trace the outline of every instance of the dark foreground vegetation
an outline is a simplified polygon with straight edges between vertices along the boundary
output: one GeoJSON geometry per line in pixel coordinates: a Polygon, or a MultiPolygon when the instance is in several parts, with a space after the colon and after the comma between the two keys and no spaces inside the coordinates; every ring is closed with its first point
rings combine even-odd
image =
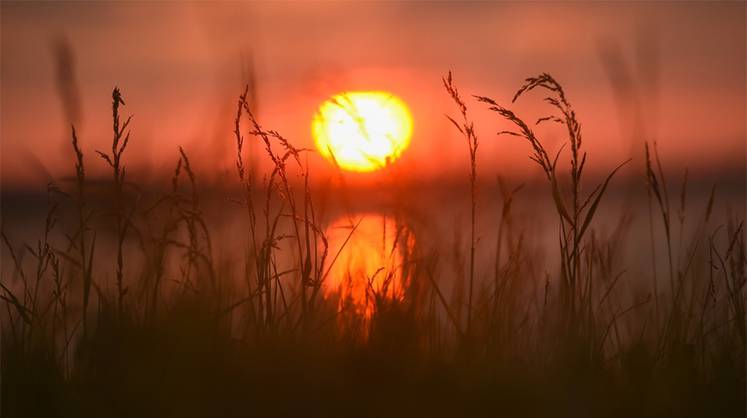
{"type": "Polygon", "coordinates": [[[567,136],[565,147],[556,153],[547,151],[529,123],[489,97],[462,97],[449,74],[442,82],[458,110],[452,121],[469,146],[471,228],[462,274],[450,277],[437,264],[446,255],[407,241],[405,227],[395,233],[401,259],[366,278],[347,275],[342,284],[365,279],[372,315],[361,314],[350,293],[324,291],[338,253],[330,248],[303,153],[279,133],[262,127],[251,111],[246,90],[238,101],[235,127],[236,181],[241,187],[241,196],[227,196],[226,203],[242,207],[242,242],[221,242],[243,253],[241,266],[225,266],[215,259],[217,243],[203,215],[203,195],[187,154],[180,148],[168,193],[148,199],[128,179],[126,166],[130,119],[121,117],[124,101],[118,89],[113,92],[113,137],[111,149],[94,153],[80,149],[74,127],[71,133],[75,180],[50,186],[48,214],[43,234],[33,246],[14,242],[3,232],[1,407],[3,417],[107,416],[200,417],[241,416],[461,416],[724,417],[745,415],[745,250],[743,221],[735,217],[719,224],[711,219],[719,209],[713,193],[701,212],[686,215],[698,218],[696,232],[682,234],[688,177],[678,192],[670,193],[655,145],[646,146],[644,170],[651,233],[639,245],[666,248],[639,262],[653,265],[640,292],[624,292],[625,270],[616,265],[615,236],[606,240],[595,234],[595,215],[618,169],[594,185],[584,179],[586,163],[581,126],[562,87],[547,73],[528,79],[513,101],[544,92],[551,112],[536,123],[556,123],[567,136]],[[504,134],[526,141],[533,161],[541,167],[557,216],[557,265],[547,267],[552,274],[536,274],[537,261],[511,225],[513,192],[504,190],[502,211],[495,219],[497,243],[490,280],[476,278],[476,192],[479,142],[470,119],[467,102],[493,110],[504,134]],[[257,141],[275,169],[260,177],[249,163],[247,141],[257,141]],[[88,165],[104,163],[112,170],[109,182],[93,181],[86,176],[88,165]],[[402,294],[391,290],[400,281],[402,294]]]}

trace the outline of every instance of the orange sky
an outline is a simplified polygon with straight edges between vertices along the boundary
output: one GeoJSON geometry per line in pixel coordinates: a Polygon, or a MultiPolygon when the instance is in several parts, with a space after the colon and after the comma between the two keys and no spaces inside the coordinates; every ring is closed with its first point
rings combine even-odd
{"type": "MultiPolygon", "coordinates": [[[[524,77],[547,71],[563,83],[581,119],[593,167],[605,168],[629,156],[633,137],[657,139],[663,156],[672,163],[703,169],[730,167],[745,169],[745,3],[490,3],[333,3],[323,2],[265,3],[65,3],[2,3],[0,106],[1,175],[4,186],[46,181],[42,167],[55,177],[73,172],[67,118],[56,80],[55,47],[63,40],[71,47],[80,108],[77,124],[80,138],[93,171],[93,149],[108,149],[111,133],[111,88],[118,84],[128,105],[123,110],[134,114],[132,144],[125,158],[131,170],[172,170],[178,145],[184,146],[204,176],[232,169],[232,124],[236,99],[252,67],[257,77],[259,116],[263,124],[288,136],[297,146],[313,148],[309,125],[319,103],[334,93],[347,90],[389,90],[409,103],[415,124],[411,148],[393,168],[399,175],[426,178],[466,176],[468,148],[443,115],[456,112],[439,80],[451,68],[463,94],[487,95],[507,105],[524,77]]],[[[496,174],[534,173],[526,145],[510,137],[495,138],[494,133],[507,127],[475,103],[470,105],[481,141],[480,154],[481,174],[490,180],[496,174]]],[[[544,114],[539,95],[524,98],[516,107],[531,122],[544,114]]],[[[329,162],[313,154],[309,163],[319,174],[331,174],[329,162]]],[[[550,148],[556,148],[563,132],[556,127],[544,131],[550,148]]]]}

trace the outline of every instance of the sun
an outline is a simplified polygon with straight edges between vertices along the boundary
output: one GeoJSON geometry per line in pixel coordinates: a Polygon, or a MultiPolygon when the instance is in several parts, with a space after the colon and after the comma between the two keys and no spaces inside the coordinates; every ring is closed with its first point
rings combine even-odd
{"type": "Polygon", "coordinates": [[[346,171],[369,172],[386,167],[396,161],[409,146],[413,128],[412,117],[405,103],[391,93],[382,91],[357,91],[338,94],[323,102],[320,106],[312,122],[312,134],[317,148],[324,157],[346,171]]]}

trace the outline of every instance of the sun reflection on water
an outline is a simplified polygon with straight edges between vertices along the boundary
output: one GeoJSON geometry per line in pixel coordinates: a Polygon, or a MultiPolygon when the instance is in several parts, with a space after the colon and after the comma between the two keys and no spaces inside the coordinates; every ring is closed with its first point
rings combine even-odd
{"type": "Polygon", "coordinates": [[[408,283],[407,265],[414,246],[415,240],[411,230],[394,218],[379,214],[366,214],[353,217],[344,216],[331,223],[326,232],[329,244],[331,270],[324,283],[324,292],[327,297],[339,297],[339,311],[366,319],[370,319],[376,308],[376,301],[383,302],[400,301],[404,299],[408,283]],[[334,256],[340,252],[333,264],[334,256]]]}

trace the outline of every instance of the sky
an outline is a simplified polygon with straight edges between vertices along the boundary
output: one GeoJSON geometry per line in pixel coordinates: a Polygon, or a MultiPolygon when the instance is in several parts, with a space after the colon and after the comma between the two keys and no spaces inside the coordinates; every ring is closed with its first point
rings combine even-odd
{"type": "MultiPolygon", "coordinates": [[[[125,99],[124,113],[133,115],[132,138],[124,160],[133,176],[147,177],[174,169],[179,145],[186,149],[202,177],[215,178],[233,170],[235,140],[232,133],[237,97],[249,81],[257,87],[251,101],[263,126],[279,131],[299,147],[313,148],[310,125],[319,104],[336,93],[355,90],[386,90],[408,103],[415,122],[411,147],[394,166],[369,175],[438,180],[467,177],[468,146],[443,115],[457,112],[440,82],[450,69],[475,122],[480,144],[478,161],[481,177],[537,175],[538,171],[527,158],[530,147],[516,138],[495,136],[509,126],[469,97],[473,94],[488,96],[507,106],[525,78],[547,71],[562,83],[582,123],[590,170],[605,170],[630,157],[639,165],[644,140],[655,141],[670,166],[689,166],[696,173],[745,172],[745,2],[582,2],[578,3],[436,2],[98,2],[0,3],[0,179],[4,187],[29,187],[74,173],[69,125],[74,122],[92,175],[106,170],[93,151],[111,148],[111,90],[118,85],[125,99]]],[[[532,93],[511,106],[530,122],[548,113],[540,93],[532,93]]],[[[552,126],[536,129],[549,148],[556,151],[563,142],[563,130],[552,126]]],[[[321,177],[335,174],[332,165],[313,152],[308,165],[321,177]]]]}

